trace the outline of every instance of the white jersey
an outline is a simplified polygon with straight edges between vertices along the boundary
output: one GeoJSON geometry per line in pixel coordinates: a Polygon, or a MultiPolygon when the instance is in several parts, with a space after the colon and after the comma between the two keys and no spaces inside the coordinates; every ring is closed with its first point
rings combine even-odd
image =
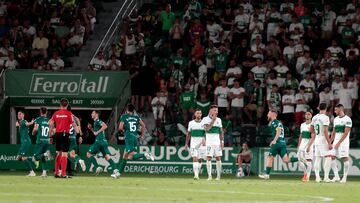
{"type": "Polygon", "coordinates": [[[324,133],[324,129],[329,127],[330,121],[330,120],[328,116],[324,114],[316,114],[312,119],[312,123],[310,124],[314,127],[315,135],[315,145],[327,145],[327,142],[324,133]]]}
{"type": "Polygon", "coordinates": [[[299,146],[298,152],[298,156],[302,156],[306,159],[308,160],[312,160],[313,158],[313,148],[308,152],[306,152],[307,150],[308,145],[310,141],[311,137],[310,129],[311,123],[307,123],[305,122],[301,124],[300,131],[300,136],[302,137],[301,142],[299,146]]]}
{"type": "MultiPolygon", "coordinates": [[[[336,133],[335,132],[335,137],[334,144],[335,144],[341,139],[344,132],[345,132],[345,128],[351,128],[352,126],[352,121],[350,117],[346,115],[342,117],[337,116],[334,120],[334,129],[336,133]]],[[[350,141],[349,142],[350,133],[350,131],[347,136],[344,141],[343,141],[341,145],[343,145],[349,147],[350,141]]]]}
{"type": "Polygon", "coordinates": [[[199,148],[201,144],[205,137],[205,131],[203,126],[202,125],[201,121],[199,121],[193,120],[189,122],[188,127],[188,132],[190,133],[191,137],[190,148],[199,148]]]}
{"type": "MultiPolygon", "coordinates": [[[[209,131],[205,132],[206,138],[206,146],[219,146],[221,145],[220,140],[220,135],[222,128],[222,122],[220,118],[216,118],[215,122],[213,123],[212,127],[209,131]]],[[[211,116],[207,116],[203,118],[201,122],[202,127],[205,128],[205,125],[209,125],[210,124],[212,120],[210,117],[211,116]]]]}

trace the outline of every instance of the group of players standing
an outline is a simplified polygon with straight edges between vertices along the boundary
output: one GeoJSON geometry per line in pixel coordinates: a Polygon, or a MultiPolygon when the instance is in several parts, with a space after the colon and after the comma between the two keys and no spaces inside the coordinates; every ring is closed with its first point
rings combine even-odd
{"type": "MultiPolygon", "coordinates": [[[[26,166],[31,172],[27,175],[32,177],[36,175],[34,171],[32,162],[34,162],[36,169],[41,161],[43,171],[41,177],[47,177],[48,163],[52,158],[50,151],[51,137],[54,141],[56,146],[55,169],[54,178],[70,178],[66,172],[69,157],[73,169],[79,164],[84,172],[86,168],[85,162],[76,153],[78,144],[76,135],[80,135],[79,140],[79,145],[82,142],[80,120],[71,113],[69,104],[67,99],[63,98],[60,102],[60,109],[54,113],[50,119],[46,118],[48,113],[45,107],[40,108],[40,116],[28,123],[24,118],[24,111],[19,111],[17,115],[18,119],[16,124],[19,128],[21,143],[17,159],[24,162],[26,166]],[[36,136],[36,145],[33,156],[29,156],[31,145],[31,140],[29,134],[29,126],[34,125],[32,134],[36,136]]],[[[110,153],[104,131],[107,129],[107,125],[99,119],[100,111],[94,110],[91,115],[94,121],[93,125],[89,124],[87,127],[96,137],[94,144],[89,149],[87,153],[87,157],[90,161],[97,175],[102,172],[103,168],[98,165],[94,155],[100,152],[109,163],[113,173],[110,177],[119,178],[125,167],[128,159],[134,159],[145,158],[154,160],[154,157],[149,153],[137,153],[137,143],[139,131],[142,138],[144,134],[145,123],[135,114],[135,109],[133,105],[128,105],[126,113],[121,117],[119,125],[119,131],[125,135],[125,141],[126,145],[124,154],[119,166],[117,167],[115,163],[110,157],[110,153]]]]}
{"type": "MultiPolygon", "coordinates": [[[[322,159],[324,157],[324,182],[346,182],[349,169],[349,141],[352,119],[345,114],[343,105],[339,104],[334,109],[336,115],[331,136],[328,130],[330,124],[330,120],[327,114],[327,106],[322,102],[319,106],[319,113],[313,117],[311,112],[306,112],[305,117],[306,121],[301,124],[297,157],[288,157],[286,146],[284,128],[282,124],[277,118],[277,111],[271,109],[267,115],[272,134],[269,154],[266,161],[266,172],[258,176],[263,179],[269,179],[274,157],[278,154],[286,163],[299,161],[300,166],[305,173],[301,181],[308,182],[313,167],[315,172],[316,182],[321,182],[320,171],[322,159]],[[339,178],[336,156],[344,162],[344,170],[343,179],[339,178]],[[330,181],[329,174],[332,168],[335,177],[330,181]],[[314,157],[314,168],[311,164],[314,157]]],[[[30,170],[29,176],[36,176],[32,166],[33,161],[37,167],[41,160],[43,170],[42,177],[47,177],[47,162],[51,159],[50,146],[50,137],[53,137],[56,145],[55,170],[54,176],[58,178],[69,178],[66,173],[67,162],[69,153],[72,167],[76,167],[79,163],[82,170],[86,170],[85,162],[76,154],[77,144],[76,135],[80,134],[79,143],[82,143],[80,120],[71,113],[67,99],[61,99],[60,104],[60,109],[54,113],[50,120],[47,117],[47,108],[40,108],[40,116],[28,123],[24,118],[24,112],[19,111],[17,125],[20,131],[21,143],[18,160],[23,161],[30,170]],[[31,140],[29,136],[29,126],[34,124],[32,134],[37,136],[34,156],[28,157],[31,146],[31,140]]],[[[221,119],[217,117],[219,108],[212,104],[208,115],[203,118],[201,110],[195,110],[193,120],[189,122],[185,148],[189,148],[193,161],[194,180],[198,180],[202,164],[202,160],[206,160],[206,166],[208,174],[208,180],[212,180],[212,159],[216,158],[216,169],[217,175],[216,180],[220,180],[222,168],[221,160],[224,143],[224,136],[221,119]],[[190,140],[190,149],[188,145],[190,140]]],[[[143,139],[145,126],[141,118],[135,114],[135,107],[129,104],[126,113],[121,116],[118,130],[125,135],[125,151],[118,167],[111,158],[104,132],[107,128],[106,124],[99,119],[100,111],[94,110],[91,115],[94,122],[93,126],[89,124],[88,128],[96,136],[95,143],[88,149],[87,156],[94,167],[97,175],[104,170],[98,165],[94,155],[101,152],[110,165],[113,171],[112,178],[119,178],[123,172],[128,160],[144,158],[154,161],[153,155],[149,153],[137,153],[137,144],[139,136],[143,139]]]]}

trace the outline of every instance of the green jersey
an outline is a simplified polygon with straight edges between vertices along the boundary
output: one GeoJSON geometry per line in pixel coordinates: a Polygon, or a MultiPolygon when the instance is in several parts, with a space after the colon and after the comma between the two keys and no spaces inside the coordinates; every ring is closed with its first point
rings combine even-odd
{"type": "Polygon", "coordinates": [[[140,129],[140,123],[141,119],[139,116],[132,114],[125,114],[121,116],[120,121],[124,123],[124,129],[125,139],[129,137],[133,136],[137,137],[139,133],[140,129]]]}
{"type": "Polygon", "coordinates": [[[215,55],[215,65],[216,71],[225,73],[227,69],[227,62],[228,54],[226,53],[220,53],[215,55]]]}
{"type": "Polygon", "coordinates": [[[281,132],[278,138],[276,143],[279,144],[285,145],[284,130],[283,124],[278,120],[277,119],[273,120],[270,124],[270,126],[272,134],[272,139],[274,139],[276,135],[276,129],[279,128],[281,129],[281,132]]]}
{"type": "Polygon", "coordinates": [[[42,143],[49,143],[49,127],[48,123],[49,119],[48,118],[44,116],[41,116],[35,119],[35,124],[38,124],[38,128],[36,138],[37,136],[36,142],[37,144],[42,143]]]}
{"type": "Polygon", "coordinates": [[[195,96],[194,92],[190,91],[186,91],[184,92],[180,95],[180,99],[181,107],[186,110],[188,110],[194,107],[194,104],[195,96]]]}
{"type": "Polygon", "coordinates": [[[22,120],[21,122],[20,120],[19,127],[19,131],[22,145],[24,143],[31,143],[31,140],[29,136],[29,128],[30,127],[26,126],[27,121],[26,120],[22,120]]]}
{"type": "Polygon", "coordinates": [[[169,31],[173,24],[174,24],[175,20],[175,14],[173,12],[167,13],[166,11],[162,11],[161,16],[162,26],[162,30],[165,31],[169,31]]]}
{"type": "MultiPolygon", "coordinates": [[[[96,142],[107,142],[107,140],[106,140],[104,131],[100,132],[96,137],[95,143],[96,142]]],[[[100,130],[102,126],[103,123],[104,122],[99,119],[98,119],[94,121],[94,131],[96,132],[100,130]]]]}
{"type": "MultiPolygon", "coordinates": [[[[72,124],[70,126],[69,137],[70,139],[75,140],[76,140],[76,130],[75,132],[74,128],[72,124]]],[[[78,126],[79,124],[75,118],[74,114],[73,117],[73,119],[76,125],[78,126]]]]}

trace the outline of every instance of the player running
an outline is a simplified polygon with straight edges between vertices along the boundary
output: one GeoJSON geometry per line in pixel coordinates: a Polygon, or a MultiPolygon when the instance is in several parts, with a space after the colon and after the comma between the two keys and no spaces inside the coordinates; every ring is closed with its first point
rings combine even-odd
{"type": "Polygon", "coordinates": [[[89,123],[88,127],[93,133],[96,137],[94,144],[90,147],[87,153],[87,156],[90,160],[96,170],[97,171],[95,171],[97,175],[103,171],[103,168],[99,166],[94,156],[95,155],[100,152],[101,152],[104,157],[106,161],[108,161],[113,171],[113,174],[118,173],[118,169],[116,169],[116,167],[115,163],[110,157],[110,152],[108,148],[108,144],[104,133],[107,128],[107,126],[103,121],[99,119],[101,112],[97,110],[94,110],[91,115],[91,116],[94,121],[93,128],[89,123]]]}
{"type": "MultiPolygon", "coordinates": [[[[334,120],[334,127],[331,138],[331,141],[335,141],[333,143],[333,149],[332,153],[333,159],[332,164],[336,164],[335,160],[335,156],[343,160],[344,166],[344,170],[343,177],[340,182],[341,183],[346,183],[347,179],[347,177],[350,165],[349,162],[349,148],[350,140],[349,140],[351,128],[352,128],[352,122],[351,118],[344,113],[344,107],[342,104],[338,104],[335,108],[335,113],[337,116],[334,120]]],[[[336,171],[333,170],[335,175],[334,179],[331,181],[339,181],[340,179],[337,170],[336,171]]],[[[336,169],[337,169],[337,165],[335,165],[336,169]]]]}
{"type": "Polygon", "coordinates": [[[304,162],[299,162],[299,166],[303,169],[304,173],[304,175],[302,179],[303,182],[308,182],[309,180],[312,168],[313,151],[313,147],[312,143],[310,146],[310,140],[315,135],[311,133],[310,130],[312,118],[312,113],[308,111],[308,112],[305,113],[305,117],[306,121],[300,125],[300,133],[298,145],[297,150],[298,148],[297,156],[302,159],[306,159],[306,164],[302,163],[304,162]]]}
{"type": "Polygon", "coordinates": [[[194,180],[199,180],[199,173],[201,170],[201,164],[202,166],[201,159],[205,159],[205,133],[204,129],[201,124],[201,121],[202,113],[200,109],[196,109],[194,113],[194,120],[190,121],[188,125],[188,130],[186,138],[185,149],[188,149],[188,144],[191,137],[190,148],[190,152],[193,159],[194,180]]]}
{"type": "Polygon", "coordinates": [[[48,124],[49,119],[47,117],[47,108],[41,106],[40,111],[40,116],[35,119],[34,123],[34,127],[32,133],[34,135],[36,135],[36,145],[35,149],[34,158],[35,159],[37,168],[38,166],[39,160],[42,164],[42,173],[41,177],[47,177],[48,163],[48,162],[51,158],[50,147],[49,125],[48,124]]]}
{"type": "Polygon", "coordinates": [[[137,153],[138,134],[140,130],[140,139],[144,139],[145,124],[139,116],[135,115],[135,108],[133,104],[129,104],[125,114],[121,116],[119,126],[119,131],[125,135],[125,150],[123,154],[123,158],[120,163],[118,172],[111,175],[111,177],[115,178],[119,178],[123,172],[128,160],[144,158],[154,160],[153,154],[147,153],[137,153]]]}
{"type": "Polygon", "coordinates": [[[331,165],[331,154],[332,146],[328,131],[328,127],[330,123],[330,118],[326,115],[327,105],[324,103],[320,103],[319,108],[320,112],[312,118],[311,128],[311,132],[315,132],[315,138],[312,139],[311,138],[310,145],[313,141],[315,139],[315,160],[314,167],[316,178],[316,182],[321,182],[320,171],[322,158],[325,157],[324,166],[324,182],[332,182],[329,178],[329,174],[331,165]]]}
{"type": "MultiPolygon", "coordinates": [[[[69,155],[69,159],[71,162],[71,169],[74,170],[75,170],[76,167],[79,162],[83,172],[85,172],[86,168],[86,166],[84,160],[81,159],[76,152],[77,148],[78,148],[77,139],[77,135],[73,125],[70,125],[69,138],[70,138],[69,155]]],[[[82,136],[81,138],[82,133],[80,124],[80,120],[73,114],[72,114],[74,122],[78,129],[80,135],[79,140],[79,144],[83,143],[82,142],[82,136]]],[[[71,109],[70,104],[67,109],[70,111],[71,111],[71,109]]]]}
{"type": "Polygon", "coordinates": [[[28,157],[31,146],[31,140],[29,136],[29,126],[33,125],[34,121],[33,119],[31,122],[27,122],[24,118],[25,115],[23,111],[18,111],[17,115],[18,119],[15,126],[19,127],[19,131],[21,140],[21,144],[17,158],[17,160],[22,161],[24,161],[25,165],[28,169],[31,172],[26,176],[32,177],[36,176],[32,166],[32,157],[28,157]]]}
{"type": "Polygon", "coordinates": [[[203,127],[205,131],[206,137],[206,148],[207,164],[208,180],[212,180],[212,165],[211,161],[214,156],[216,160],[217,177],[216,180],[220,180],[221,176],[222,166],[221,162],[222,152],[224,145],[224,136],[222,127],[222,123],[221,119],[217,117],[218,113],[218,109],[217,105],[212,105],[210,108],[209,115],[203,118],[201,122],[201,124],[203,127]]]}
{"type": "Polygon", "coordinates": [[[268,113],[267,117],[270,122],[270,126],[273,140],[270,144],[270,150],[269,154],[267,158],[266,170],[265,174],[259,174],[259,178],[265,179],[269,179],[270,178],[270,174],[275,156],[279,154],[283,161],[283,162],[287,163],[292,162],[297,162],[299,158],[293,157],[289,158],[287,152],[287,150],[284,135],[284,128],[282,124],[278,119],[277,121],[277,116],[278,114],[276,110],[270,110],[268,113]]]}

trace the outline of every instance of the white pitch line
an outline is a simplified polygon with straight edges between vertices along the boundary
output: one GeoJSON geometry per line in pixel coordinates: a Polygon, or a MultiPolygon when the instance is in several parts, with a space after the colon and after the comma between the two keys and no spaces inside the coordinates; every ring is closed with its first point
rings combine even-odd
{"type": "MultiPolygon", "coordinates": [[[[329,197],[304,195],[296,194],[271,193],[252,192],[236,191],[205,190],[175,189],[159,188],[153,189],[155,188],[124,186],[101,186],[101,188],[112,188],[112,189],[116,188],[124,190],[146,190],[150,191],[157,190],[169,192],[179,192],[202,193],[219,193],[236,194],[259,195],[277,196],[290,197],[297,197],[304,198],[302,197],[310,198],[310,200],[300,200],[270,201],[251,201],[249,202],[265,203],[279,203],[277,202],[286,203],[298,203],[307,202],[311,203],[320,202],[329,202],[334,200],[333,198],[329,197]]],[[[77,186],[67,185],[60,185],[61,188],[67,187],[65,188],[89,188],[90,185],[83,186],[75,185],[77,186]]],[[[36,187],[42,186],[47,188],[52,187],[59,188],[59,185],[37,185],[36,187]]],[[[0,186],[15,186],[17,185],[0,184],[0,186]]],[[[18,195],[17,193],[0,193],[0,194],[7,194],[18,195]]],[[[35,186],[32,184],[24,184],[29,186],[35,186]]],[[[32,193],[19,193],[22,194],[34,194],[32,193]]],[[[93,197],[99,197],[99,194],[93,197]]],[[[244,201],[237,201],[235,202],[244,202],[244,201]]],[[[222,201],[214,201],[217,202],[224,202],[222,201]]],[[[62,197],[62,195],[56,195],[62,197]]],[[[225,201],[228,202],[233,202],[231,201],[225,201]]],[[[39,194],[40,196],[44,194],[39,194]]],[[[105,196],[108,197],[110,196],[105,196]]],[[[246,202],[250,201],[245,201],[246,202]]]]}

